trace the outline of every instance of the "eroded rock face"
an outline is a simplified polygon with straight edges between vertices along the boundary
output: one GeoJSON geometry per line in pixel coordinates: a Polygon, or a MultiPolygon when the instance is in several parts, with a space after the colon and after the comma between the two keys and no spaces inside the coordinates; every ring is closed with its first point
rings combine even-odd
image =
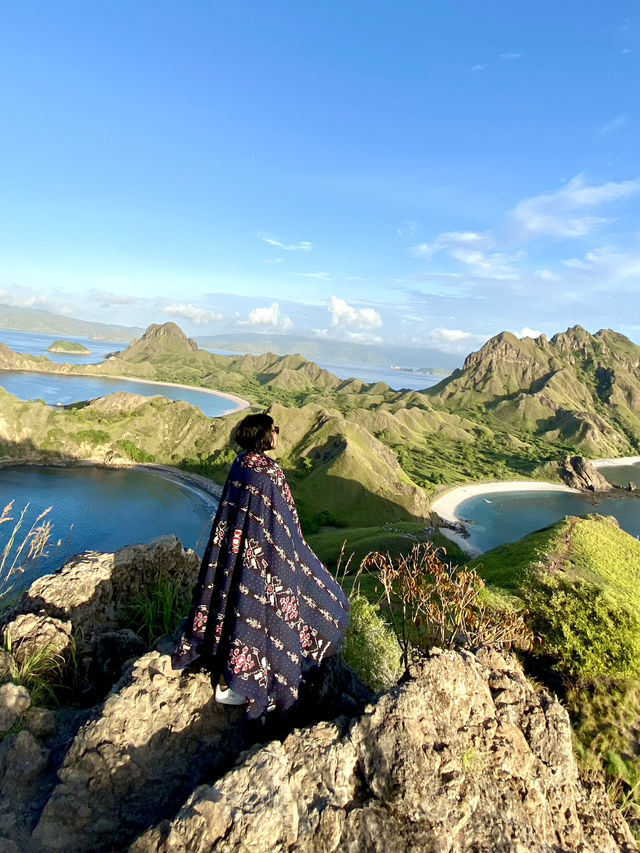
{"type": "Polygon", "coordinates": [[[99,633],[118,628],[124,612],[135,595],[152,583],[164,579],[176,580],[182,589],[190,591],[197,576],[199,561],[196,553],[184,549],[176,536],[165,536],[147,545],[128,546],[115,553],[86,552],[68,561],[60,571],[36,580],[25,594],[16,609],[17,614],[33,613],[71,622],[73,634],[81,632],[87,641],[99,633]]]}
{"type": "Polygon", "coordinates": [[[59,780],[32,836],[36,850],[66,853],[111,851],[119,848],[161,815],[171,815],[189,792],[209,774],[219,774],[242,749],[242,709],[219,705],[215,701],[210,676],[205,673],[183,673],[172,670],[170,656],[153,651],[138,659],[107,699],[94,720],[85,725],[76,736],[58,773],[59,780]]]}
{"type": "Polygon", "coordinates": [[[3,629],[3,636],[5,643],[10,644],[14,658],[18,663],[22,663],[34,654],[43,653],[52,657],[63,656],[70,651],[72,644],[72,627],[70,622],[46,616],[39,616],[32,613],[19,615],[3,629]]]}
{"type": "Polygon", "coordinates": [[[0,736],[8,732],[31,705],[31,700],[29,692],[25,687],[10,682],[0,686],[0,736]]]}
{"type": "Polygon", "coordinates": [[[589,460],[581,456],[568,456],[564,461],[560,467],[560,474],[566,485],[577,489],[593,491],[610,491],[613,487],[589,460]]]}
{"type": "Polygon", "coordinates": [[[198,787],[171,821],[164,822],[142,835],[130,848],[130,853],[208,853],[212,851],[358,851],[430,851],[444,853],[475,851],[628,851],[637,849],[625,823],[600,789],[587,790],[579,783],[567,712],[545,692],[535,693],[518,666],[497,655],[447,652],[432,656],[413,679],[387,693],[359,719],[320,724],[251,751],[216,784],[198,787]]]}

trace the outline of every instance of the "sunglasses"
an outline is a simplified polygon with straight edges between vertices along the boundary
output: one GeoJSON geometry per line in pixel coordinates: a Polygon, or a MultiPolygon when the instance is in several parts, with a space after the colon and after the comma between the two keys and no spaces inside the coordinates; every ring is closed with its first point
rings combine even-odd
{"type": "Polygon", "coordinates": [[[279,426],[274,425],[272,428],[272,430],[277,436],[280,432],[280,430],[279,426]]]}

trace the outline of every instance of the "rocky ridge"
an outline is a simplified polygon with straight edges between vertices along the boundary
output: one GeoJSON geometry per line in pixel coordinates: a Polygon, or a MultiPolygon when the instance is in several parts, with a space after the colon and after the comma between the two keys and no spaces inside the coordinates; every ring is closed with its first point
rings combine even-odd
{"type": "MultiPolygon", "coordinates": [[[[27,853],[103,853],[130,848],[131,853],[194,853],[213,850],[294,851],[481,851],[628,851],[637,849],[625,823],[598,785],[581,783],[572,750],[568,716],[556,699],[530,685],[517,662],[493,652],[433,652],[403,683],[376,698],[334,657],[307,683],[295,718],[257,730],[245,727],[241,710],[217,705],[207,672],[174,672],[170,663],[171,640],[150,651],[134,650],[130,660],[109,674],[115,681],[108,695],[82,713],[34,709],[26,689],[8,684],[0,689],[0,719],[6,733],[0,745],[0,850],[27,853]]],[[[22,643],[35,642],[43,629],[56,641],[84,638],[86,655],[95,661],[104,638],[122,635],[120,601],[147,580],[154,565],[191,583],[198,563],[173,540],[165,538],[149,547],[136,546],[116,555],[83,555],[57,573],[35,583],[11,617],[10,630],[21,630],[22,643]]]]}

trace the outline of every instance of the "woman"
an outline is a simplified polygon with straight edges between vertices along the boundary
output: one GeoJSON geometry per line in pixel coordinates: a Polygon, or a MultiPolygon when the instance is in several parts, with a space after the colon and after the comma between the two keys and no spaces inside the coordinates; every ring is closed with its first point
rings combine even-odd
{"type": "Polygon", "coordinates": [[[235,441],[244,449],[231,466],[203,559],[186,630],[172,659],[178,669],[197,661],[206,664],[221,681],[216,691],[216,700],[225,704],[249,703],[248,718],[256,718],[268,710],[284,711],[295,702],[303,672],[337,651],[347,626],[349,603],[344,593],[304,540],[293,498],[281,468],[264,451],[275,449],[279,429],[268,414],[247,415],[236,428],[235,441]]]}

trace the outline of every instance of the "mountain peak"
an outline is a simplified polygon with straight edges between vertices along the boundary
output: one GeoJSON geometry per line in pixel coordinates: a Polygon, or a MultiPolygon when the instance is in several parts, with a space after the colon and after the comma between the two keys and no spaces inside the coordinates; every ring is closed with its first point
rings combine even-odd
{"type": "Polygon", "coordinates": [[[188,338],[178,325],[173,322],[167,322],[163,324],[151,324],[146,330],[141,339],[143,341],[148,342],[156,340],[170,339],[175,342],[182,342],[189,346],[189,349],[195,350],[198,348],[196,343],[192,339],[188,338]]]}

